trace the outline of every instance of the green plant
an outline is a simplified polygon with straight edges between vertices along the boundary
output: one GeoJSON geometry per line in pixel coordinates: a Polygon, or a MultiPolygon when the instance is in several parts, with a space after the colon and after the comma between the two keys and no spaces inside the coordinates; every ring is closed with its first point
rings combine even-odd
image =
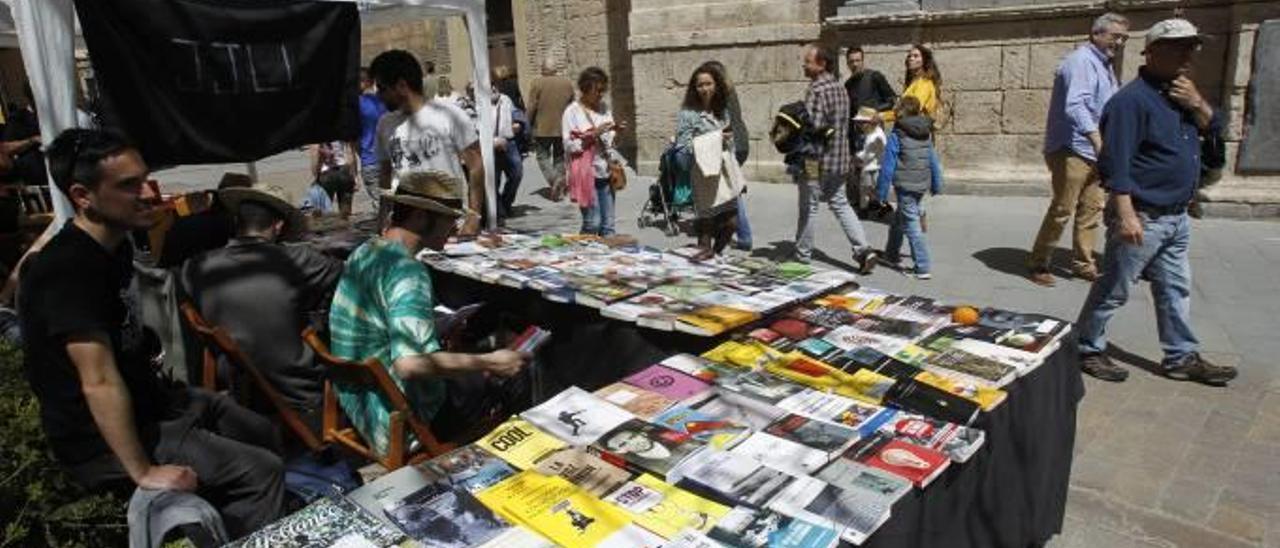
{"type": "Polygon", "coordinates": [[[109,494],[91,494],[72,483],[51,456],[39,419],[39,405],[24,376],[21,351],[0,341],[0,502],[0,524],[0,547],[19,546],[121,546],[126,544],[125,502],[109,494]]]}

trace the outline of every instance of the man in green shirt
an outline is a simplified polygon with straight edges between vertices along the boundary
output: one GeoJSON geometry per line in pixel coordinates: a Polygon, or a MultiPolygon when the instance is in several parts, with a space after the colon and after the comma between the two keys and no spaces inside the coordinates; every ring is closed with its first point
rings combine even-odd
{"type": "MultiPolygon", "coordinates": [[[[442,205],[429,191],[435,188],[452,188],[459,182],[444,172],[431,172],[402,182],[396,190],[383,198],[392,204],[390,223],[383,233],[357,248],[348,260],[331,307],[330,318],[332,352],[342,358],[360,361],[373,357],[385,365],[420,418],[430,423],[437,436],[448,439],[444,432],[456,432],[489,410],[484,408],[503,399],[483,392],[504,389],[489,379],[512,377],[521,371],[529,359],[527,355],[504,349],[482,354],[444,353],[434,327],[433,312],[435,304],[429,272],[415,257],[422,248],[442,249],[464,212],[442,205]]],[[[390,405],[382,395],[371,389],[337,385],[340,403],[352,423],[378,454],[387,453],[390,405]]]]}

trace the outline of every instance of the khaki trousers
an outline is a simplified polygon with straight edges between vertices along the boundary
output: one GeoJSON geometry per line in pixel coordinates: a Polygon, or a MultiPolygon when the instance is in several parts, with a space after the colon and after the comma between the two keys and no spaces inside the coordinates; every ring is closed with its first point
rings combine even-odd
{"type": "Polygon", "coordinates": [[[1049,208],[1046,212],[1028,260],[1028,267],[1035,269],[1049,268],[1052,249],[1061,237],[1067,223],[1074,218],[1072,270],[1076,272],[1097,271],[1093,255],[1102,222],[1102,215],[1106,197],[1101,185],[1096,166],[1068,149],[1046,154],[1045,159],[1051,174],[1053,197],[1049,208]]]}

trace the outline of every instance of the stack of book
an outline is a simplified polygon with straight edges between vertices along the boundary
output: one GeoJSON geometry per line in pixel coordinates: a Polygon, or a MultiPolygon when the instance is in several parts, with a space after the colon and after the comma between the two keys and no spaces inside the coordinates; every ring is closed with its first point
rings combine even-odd
{"type": "Polygon", "coordinates": [[[417,258],[435,269],[497,285],[536,291],[553,302],[572,303],[598,309],[604,317],[634,323],[646,328],[711,336],[744,325],[792,304],[823,294],[852,282],[853,276],[842,271],[825,270],[797,263],[775,263],[751,257],[729,257],[698,263],[688,260],[695,250],[684,248],[667,251],[626,243],[619,245],[600,238],[509,234],[475,241],[448,244],[442,252],[424,250],[417,258]]]}

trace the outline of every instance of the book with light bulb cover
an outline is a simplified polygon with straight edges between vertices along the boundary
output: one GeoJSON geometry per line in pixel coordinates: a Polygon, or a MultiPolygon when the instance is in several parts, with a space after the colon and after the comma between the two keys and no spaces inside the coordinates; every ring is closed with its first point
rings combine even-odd
{"type": "Polygon", "coordinates": [[[941,474],[950,464],[950,459],[943,453],[896,439],[891,434],[880,432],[874,435],[860,439],[839,457],[849,459],[903,477],[918,487],[925,488],[941,474]]]}

